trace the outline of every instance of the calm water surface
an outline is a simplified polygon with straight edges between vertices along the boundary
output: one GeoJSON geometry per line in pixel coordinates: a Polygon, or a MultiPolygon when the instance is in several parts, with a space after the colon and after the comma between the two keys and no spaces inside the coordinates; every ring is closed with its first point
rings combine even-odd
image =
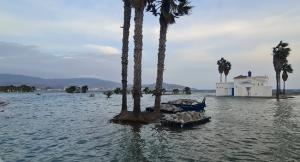
{"type": "MultiPolygon", "coordinates": [[[[0,94],[0,99],[11,103],[4,108],[5,112],[0,112],[0,159],[6,162],[25,161],[35,162],[62,161],[78,162],[109,161],[235,161],[300,161],[300,96],[278,102],[272,99],[221,98],[207,97],[207,109],[206,114],[212,117],[212,122],[187,130],[171,130],[159,127],[156,123],[144,126],[131,126],[108,123],[109,119],[120,111],[121,96],[114,95],[111,99],[107,99],[99,92],[93,99],[87,94],[44,93],[40,96],[32,94],[0,94]]],[[[200,99],[205,94],[198,93],[188,96],[164,96],[163,101],[172,100],[178,98],[185,98],[200,99]]],[[[143,107],[151,106],[154,101],[152,96],[145,95],[142,99],[143,107]]],[[[130,98],[129,108],[133,105],[130,98]]]]}

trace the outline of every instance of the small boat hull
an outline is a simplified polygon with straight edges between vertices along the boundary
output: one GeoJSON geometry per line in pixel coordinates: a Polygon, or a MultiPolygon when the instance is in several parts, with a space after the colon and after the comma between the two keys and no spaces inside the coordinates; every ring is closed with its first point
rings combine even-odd
{"type": "Polygon", "coordinates": [[[205,110],[203,109],[207,106],[206,105],[205,103],[198,103],[200,104],[193,105],[179,104],[172,104],[175,106],[182,108],[183,113],[185,111],[193,111],[200,112],[205,110]]]}

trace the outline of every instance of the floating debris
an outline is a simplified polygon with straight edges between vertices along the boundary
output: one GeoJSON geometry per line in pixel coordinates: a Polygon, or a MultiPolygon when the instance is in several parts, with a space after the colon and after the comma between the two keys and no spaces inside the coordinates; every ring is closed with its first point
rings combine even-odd
{"type": "Polygon", "coordinates": [[[0,101],[0,106],[5,106],[9,104],[6,102],[0,101]]]}
{"type": "Polygon", "coordinates": [[[1,107],[3,107],[9,104],[9,103],[1,101],[0,100],[0,112],[4,112],[4,109],[1,109],[1,107]]]}

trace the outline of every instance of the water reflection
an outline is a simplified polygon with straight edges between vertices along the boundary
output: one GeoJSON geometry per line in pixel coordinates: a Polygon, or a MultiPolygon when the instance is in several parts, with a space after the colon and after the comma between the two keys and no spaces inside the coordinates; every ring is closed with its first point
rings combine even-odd
{"type": "Polygon", "coordinates": [[[277,159],[281,161],[291,161],[298,156],[297,150],[300,150],[299,146],[295,145],[295,143],[299,143],[300,139],[299,132],[296,132],[297,125],[298,123],[294,121],[295,117],[294,106],[295,108],[294,102],[291,102],[291,100],[281,100],[274,103],[274,121],[273,125],[274,129],[274,139],[277,139],[276,142],[277,143],[274,148],[272,148],[277,159]]]}
{"type": "Polygon", "coordinates": [[[117,161],[120,161],[118,159],[122,159],[122,161],[136,161],[138,162],[143,161],[147,161],[147,160],[144,155],[144,150],[145,142],[141,137],[141,131],[142,125],[136,124],[129,124],[131,125],[127,125],[125,129],[123,129],[121,133],[122,139],[119,144],[121,149],[120,152],[120,157],[116,158],[116,162],[117,161]]]}

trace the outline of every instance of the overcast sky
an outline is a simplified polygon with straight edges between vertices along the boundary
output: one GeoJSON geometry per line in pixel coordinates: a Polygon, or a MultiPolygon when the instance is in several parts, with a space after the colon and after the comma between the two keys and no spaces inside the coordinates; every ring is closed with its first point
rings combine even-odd
{"type": "MultiPolygon", "coordinates": [[[[300,0],[253,0],[249,1],[233,0],[191,0],[194,7],[191,15],[178,19],[176,23],[169,28],[167,39],[166,64],[164,82],[181,84],[201,89],[213,89],[219,78],[216,61],[222,57],[232,62],[232,69],[229,75],[229,82],[234,77],[241,74],[246,75],[249,69],[255,75],[269,75],[271,84],[275,89],[274,74],[272,62],[272,48],[281,40],[289,43],[292,51],[288,61],[293,65],[294,73],[290,75],[287,84],[287,88],[300,88],[300,0]]],[[[0,0],[0,73],[22,74],[47,78],[92,77],[121,82],[121,47],[123,15],[123,5],[122,0],[0,0]]],[[[143,83],[154,83],[156,76],[156,69],[159,27],[158,18],[154,17],[149,13],[145,13],[144,24],[144,42],[142,75],[143,83]]],[[[129,82],[132,82],[133,68],[133,46],[132,31],[130,36],[129,69],[129,82]]]]}

